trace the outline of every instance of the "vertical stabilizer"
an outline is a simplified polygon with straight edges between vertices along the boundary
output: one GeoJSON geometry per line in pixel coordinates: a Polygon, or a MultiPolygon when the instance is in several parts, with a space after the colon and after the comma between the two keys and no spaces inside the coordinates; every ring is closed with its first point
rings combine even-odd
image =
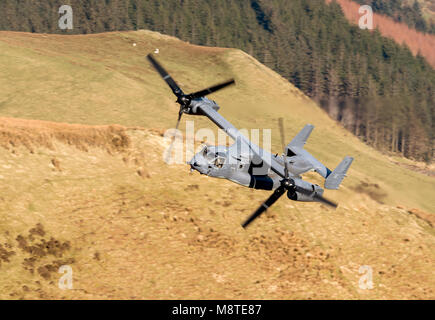
{"type": "Polygon", "coordinates": [[[304,145],[312,132],[314,128],[314,126],[310,124],[307,124],[293,139],[287,146],[285,151],[287,157],[291,157],[296,155],[300,157],[303,161],[305,163],[300,170],[301,172],[310,170],[310,168],[325,178],[332,172],[313,156],[309,152],[304,149],[304,145]],[[310,167],[306,167],[308,163],[310,167]]]}
{"type": "Polygon", "coordinates": [[[347,172],[349,168],[352,163],[353,159],[352,157],[345,157],[337,167],[329,174],[325,180],[325,184],[324,185],[325,189],[338,189],[347,172]]]}
{"type": "Polygon", "coordinates": [[[303,148],[307,140],[314,128],[314,126],[310,124],[307,124],[293,139],[289,144],[287,147],[288,148],[292,147],[303,148]]]}

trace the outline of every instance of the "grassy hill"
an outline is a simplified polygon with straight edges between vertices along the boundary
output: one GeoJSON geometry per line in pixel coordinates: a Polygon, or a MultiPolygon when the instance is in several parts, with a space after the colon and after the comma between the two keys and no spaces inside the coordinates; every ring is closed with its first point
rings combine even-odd
{"type": "MultiPolygon", "coordinates": [[[[21,0],[0,1],[0,30],[69,35],[146,29],[173,36],[193,44],[241,49],[282,76],[315,101],[335,120],[340,121],[343,126],[362,140],[381,152],[389,151],[417,161],[433,162],[433,149],[435,133],[434,89],[435,81],[434,38],[412,30],[385,17],[376,16],[375,21],[381,32],[362,30],[348,20],[349,14],[358,20],[358,4],[354,2],[327,3],[323,0],[250,0],[230,1],[168,0],[164,2],[151,0],[114,0],[106,1],[84,0],[62,0],[27,2],[24,7],[21,0]],[[73,30],[63,30],[59,26],[59,8],[63,5],[70,5],[73,9],[73,30]]],[[[387,0],[375,0],[383,3],[387,0]]]]}
{"type": "MultiPolygon", "coordinates": [[[[154,32],[139,31],[71,36],[0,32],[0,117],[0,176],[1,182],[0,213],[0,298],[295,298],[434,298],[433,257],[434,178],[404,167],[420,165],[403,159],[387,157],[365,145],[333,121],[308,98],[281,77],[240,50],[194,46],[154,32]],[[187,165],[164,165],[161,155],[167,143],[160,134],[175,124],[177,109],[170,91],[146,61],[145,56],[158,48],[158,56],[185,91],[192,91],[234,76],[238,85],[212,96],[221,106],[221,113],[238,128],[272,128],[273,151],[281,152],[276,118],[285,117],[288,140],[307,122],[317,126],[305,148],[333,169],[345,155],[354,155],[355,161],[340,191],[330,191],[325,194],[340,203],[338,210],[332,211],[318,204],[281,201],[246,232],[239,223],[267,197],[267,192],[249,190],[231,183],[188,173],[187,165]],[[57,267],[63,264],[71,265],[74,272],[74,290],[61,291],[57,286],[57,267]],[[358,287],[360,265],[370,265],[374,271],[374,290],[363,290],[358,287]]],[[[185,117],[195,121],[195,128],[212,127],[208,119],[185,117]]],[[[320,182],[316,175],[308,174],[307,179],[320,182]]]]}

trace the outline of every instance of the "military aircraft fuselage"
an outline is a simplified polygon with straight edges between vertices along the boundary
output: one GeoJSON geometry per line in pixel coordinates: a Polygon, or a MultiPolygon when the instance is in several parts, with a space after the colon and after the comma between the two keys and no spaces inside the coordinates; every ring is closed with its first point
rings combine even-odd
{"type": "MultiPolygon", "coordinates": [[[[190,168],[210,177],[226,179],[243,186],[256,189],[273,190],[271,194],[242,225],[244,229],[279,199],[286,192],[289,199],[300,201],[317,201],[336,209],[337,204],[327,199],[322,196],[324,190],[318,185],[302,180],[301,174],[310,171],[314,171],[325,178],[325,188],[337,190],[353,160],[353,157],[345,157],[333,171],[329,169],[306,150],[304,146],[314,127],[309,123],[285,146],[285,134],[283,118],[279,119],[281,138],[284,149],[282,155],[274,155],[268,150],[263,149],[247,138],[218,112],[219,108],[216,102],[205,97],[206,96],[236,83],[231,79],[213,86],[186,95],[175,81],[152,55],[147,55],[148,60],[177,97],[176,102],[180,105],[176,127],[177,130],[183,114],[198,115],[207,117],[220,129],[224,131],[235,142],[230,146],[205,146],[189,161],[190,168]]],[[[167,154],[171,155],[172,142],[167,154]]]]}
{"type": "MultiPolygon", "coordinates": [[[[201,151],[196,154],[189,163],[191,170],[195,170],[202,174],[212,177],[226,179],[246,187],[257,189],[270,190],[274,190],[279,187],[282,178],[276,174],[259,159],[256,159],[255,155],[248,152],[242,153],[237,151],[237,142],[229,147],[223,146],[204,146],[201,151]]],[[[318,185],[302,180],[298,174],[311,170],[311,167],[306,164],[304,160],[296,156],[288,159],[290,175],[297,185],[310,190],[319,195],[323,195],[323,189],[318,185]]],[[[306,201],[314,201],[312,197],[304,194],[300,194],[296,192],[288,193],[288,197],[293,200],[306,201]]],[[[283,156],[275,155],[275,159],[280,163],[284,163],[283,156]]]]}

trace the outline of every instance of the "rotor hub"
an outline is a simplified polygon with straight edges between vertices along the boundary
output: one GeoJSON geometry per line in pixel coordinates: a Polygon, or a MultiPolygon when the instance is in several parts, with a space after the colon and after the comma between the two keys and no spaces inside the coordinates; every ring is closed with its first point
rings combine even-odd
{"type": "Polygon", "coordinates": [[[185,107],[189,106],[189,105],[191,101],[187,96],[183,95],[179,97],[178,98],[176,102],[185,107]]]}
{"type": "Polygon", "coordinates": [[[288,190],[289,189],[294,187],[295,185],[294,181],[295,180],[286,178],[282,180],[281,181],[281,185],[288,190]]]}

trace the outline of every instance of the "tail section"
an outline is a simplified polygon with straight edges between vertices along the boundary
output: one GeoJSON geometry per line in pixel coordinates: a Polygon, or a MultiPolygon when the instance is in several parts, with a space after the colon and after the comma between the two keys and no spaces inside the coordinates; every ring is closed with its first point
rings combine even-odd
{"type": "Polygon", "coordinates": [[[286,156],[290,158],[294,156],[299,156],[303,161],[296,160],[292,166],[293,171],[297,174],[306,172],[310,170],[314,170],[325,179],[325,189],[338,189],[346,174],[353,160],[353,157],[345,157],[339,165],[332,171],[319,161],[307,151],[303,148],[306,142],[314,128],[314,125],[307,124],[294,138],[286,147],[286,156]]]}
{"type": "Polygon", "coordinates": [[[306,142],[314,128],[314,126],[309,124],[307,124],[293,139],[289,144],[287,147],[287,149],[291,148],[292,147],[303,148],[306,142]]]}
{"type": "Polygon", "coordinates": [[[338,189],[348,170],[353,161],[353,157],[345,157],[337,167],[326,177],[324,185],[325,189],[338,189]]]}
{"type": "Polygon", "coordinates": [[[294,165],[293,169],[297,171],[299,169],[300,173],[306,172],[311,169],[313,170],[325,178],[330,174],[330,170],[303,148],[306,142],[314,128],[314,126],[310,124],[307,124],[293,139],[286,147],[286,153],[287,157],[291,157],[297,155],[302,157],[305,163],[297,169],[297,164],[294,165]],[[307,162],[310,165],[307,168],[307,162]]]}

